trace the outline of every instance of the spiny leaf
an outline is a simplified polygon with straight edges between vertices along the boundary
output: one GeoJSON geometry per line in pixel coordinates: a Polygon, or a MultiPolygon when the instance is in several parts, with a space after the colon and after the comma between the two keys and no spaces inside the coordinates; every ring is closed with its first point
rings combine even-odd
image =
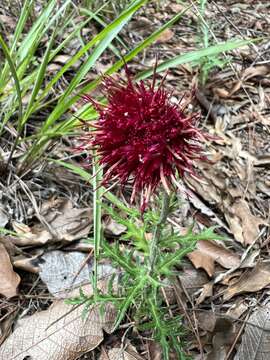
{"type": "Polygon", "coordinates": [[[196,243],[194,240],[190,245],[189,247],[184,247],[177,250],[173,253],[171,254],[167,254],[161,258],[160,263],[157,267],[157,271],[155,271],[159,274],[163,274],[170,275],[175,265],[179,264],[179,263],[183,257],[193,250],[194,250],[196,243]]]}
{"type": "Polygon", "coordinates": [[[121,267],[130,274],[133,275],[137,274],[140,271],[131,263],[130,258],[120,251],[119,247],[117,244],[113,245],[111,245],[104,241],[103,245],[103,249],[106,257],[107,257],[113,261],[119,266],[121,267]]]}
{"type": "Polygon", "coordinates": [[[115,329],[117,328],[123,319],[127,310],[131,304],[135,301],[137,297],[141,292],[145,285],[146,279],[145,277],[141,277],[137,283],[138,284],[134,284],[134,285],[131,289],[126,295],[126,298],[121,305],[119,312],[115,321],[114,328],[115,329]]]}

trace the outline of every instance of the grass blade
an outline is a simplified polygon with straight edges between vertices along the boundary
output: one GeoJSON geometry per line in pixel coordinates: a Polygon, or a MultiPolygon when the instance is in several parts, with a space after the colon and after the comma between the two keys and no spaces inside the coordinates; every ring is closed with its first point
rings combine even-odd
{"type": "Polygon", "coordinates": [[[55,36],[55,32],[54,32],[51,37],[50,41],[44,55],[43,60],[40,65],[39,69],[36,76],[36,79],[28,105],[22,121],[22,126],[25,124],[28,118],[31,113],[31,109],[35,99],[42,85],[44,78],[50,55],[55,36]]]}
{"type": "Polygon", "coordinates": [[[18,101],[18,125],[19,123],[18,129],[18,133],[20,133],[21,129],[21,122],[23,114],[22,101],[21,91],[20,87],[20,83],[18,78],[16,69],[10,54],[8,47],[3,39],[1,35],[0,36],[0,44],[1,46],[6,59],[9,65],[12,76],[14,80],[18,101]]]}
{"type": "MultiPolygon", "coordinates": [[[[97,47],[92,55],[94,57],[90,57],[85,64],[83,64],[70,85],[63,95],[62,100],[69,95],[78,84],[91,67],[100,54],[105,50],[108,45],[126,23],[129,19],[132,14],[136,12],[139,8],[143,6],[147,0],[138,0],[135,4],[130,7],[125,11],[115,20],[99,33],[70,59],[54,77],[48,84],[44,90],[40,98],[41,99],[47,94],[52,87],[70,67],[78,61],[83,56],[95,45],[99,42],[97,47]]],[[[59,106],[48,120],[44,126],[43,131],[55,121],[55,115],[58,119],[59,115],[59,106]]]]}
{"type": "MultiPolygon", "coordinates": [[[[74,173],[78,175],[87,182],[89,182],[93,187],[93,177],[89,172],[85,170],[81,167],[70,163],[65,162],[61,160],[49,159],[53,162],[71,170],[74,173]]],[[[123,204],[117,197],[110,192],[105,189],[104,187],[100,187],[103,196],[110,202],[116,206],[120,209],[127,212],[129,214],[131,213],[130,209],[123,204]]]]}
{"type": "MultiPolygon", "coordinates": [[[[163,62],[158,65],[156,71],[159,72],[172,68],[176,67],[182,64],[197,61],[204,57],[209,57],[241,47],[249,44],[254,41],[258,41],[259,39],[255,40],[238,40],[230,41],[216,45],[206,48],[194,51],[181,55],[179,55],[171,59],[167,60],[163,62]]],[[[145,79],[153,74],[153,68],[140,73],[137,79],[145,79]]]]}

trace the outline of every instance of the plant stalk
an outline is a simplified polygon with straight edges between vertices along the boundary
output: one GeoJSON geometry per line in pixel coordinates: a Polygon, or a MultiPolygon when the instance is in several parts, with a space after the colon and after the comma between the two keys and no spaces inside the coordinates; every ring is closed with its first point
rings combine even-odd
{"type": "Polygon", "coordinates": [[[170,207],[170,195],[164,190],[162,206],[159,220],[155,228],[153,238],[151,241],[150,246],[149,262],[150,268],[149,274],[151,275],[153,273],[158,253],[158,248],[160,240],[162,235],[162,231],[167,219],[169,213],[170,207]]]}

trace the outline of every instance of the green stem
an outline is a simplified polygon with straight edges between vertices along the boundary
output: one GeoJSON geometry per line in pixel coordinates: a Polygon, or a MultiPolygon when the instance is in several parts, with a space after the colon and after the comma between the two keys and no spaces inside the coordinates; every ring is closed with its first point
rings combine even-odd
{"type": "Polygon", "coordinates": [[[149,273],[152,274],[155,266],[158,253],[158,248],[160,240],[162,235],[162,231],[167,219],[169,213],[170,207],[170,197],[168,193],[164,190],[162,207],[160,217],[155,229],[153,237],[151,241],[149,259],[150,269],[149,273]]]}
{"type": "Polygon", "coordinates": [[[93,173],[96,174],[93,180],[93,186],[94,190],[93,195],[93,202],[94,234],[94,267],[93,271],[94,275],[94,281],[93,288],[95,297],[97,296],[98,286],[98,264],[102,239],[101,211],[102,191],[101,186],[100,188],[100,183],[102,179],[102,173],[99,169],[99,166],[97,162],[97,158],[95,153],[93,153],[93,173]]]}

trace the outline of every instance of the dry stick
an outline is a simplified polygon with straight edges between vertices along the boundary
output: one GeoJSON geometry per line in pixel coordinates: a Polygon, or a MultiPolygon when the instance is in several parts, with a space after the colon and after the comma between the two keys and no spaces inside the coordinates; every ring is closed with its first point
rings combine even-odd
{"type": "Polygon", "coordinates": [[[174,289],[175,291],[177,302],[181,308],[182,308],[185,315],[195,336],[199,346],[201,357],[203,354],[203,349],[199,334],[198,329],[198,328],[194,326],[190,316],[182,299],[179,293],[183,290],[190,302],[191,303],[192,303],[190,298],[189,295],[186,294],[186,290],[185,289],[182,285],[180,279],[177,277],[175,277],[174,289]]]}
{"type": "MultiPolygon", "coordinates": [[[[221,317],[225,319],[231,320],[236,322],[243,323],[246,325],[249,325],[254,327],[260,330],[267,331],[269,331],[269,329],[251,322],[244,319],[237,318],[231,315],[228,315],[228,314],[215,311],[212,311],[214,315],[220,316],[221,317]]],[[[193,308],[187,309],[187,311],[202,312],[209,312],[209,309],[197,308],[191,307],[193,308]]]]}
{"type": "MultiPolygon", "coordinates": [[[[220,8],[216,3],[215,1],[212,1],[213,5],[216,7],[219,12],[224,18],[236,31],[242,38],[242,39],[246,40],[246,38],[245,36],[240,30],[226,15],[220,8]]],[[[257,48],[255,44],[251,44],[251,45],[259,57],[263,55],[262,53],[261,55],[257,48]]],[[[255,63],[253,61],[253,64],[251,66],[255,63]]],[[[265,60],[264,57],[263,60],[265,60]]]]}
{"type": "MultiPolygon", "coordinates": [[[[230,348],[228,353],[227,354],[225,360],[228,360],[229,359],[231,354],[232,354],[233,350],[243,331],[245,326],[246,325],[245,320],[244,321],[241,327],[238,332],[237,336],[235,338],[233,343],[230,348]]],[[[246,316],[246,318],[244,319],[247,319],[249,317],[250,313],[250,311],[246,316]]]]}
{"type": "Polygon", "coordinates": [[[75,275],[72,281],[70,288],[72,291],[72,288],[77,278],[85,266],[88,262],[93,253],[94,250],[92,248],[89,253],[86,257],[81,264],[79,269],[75,275]]]}

